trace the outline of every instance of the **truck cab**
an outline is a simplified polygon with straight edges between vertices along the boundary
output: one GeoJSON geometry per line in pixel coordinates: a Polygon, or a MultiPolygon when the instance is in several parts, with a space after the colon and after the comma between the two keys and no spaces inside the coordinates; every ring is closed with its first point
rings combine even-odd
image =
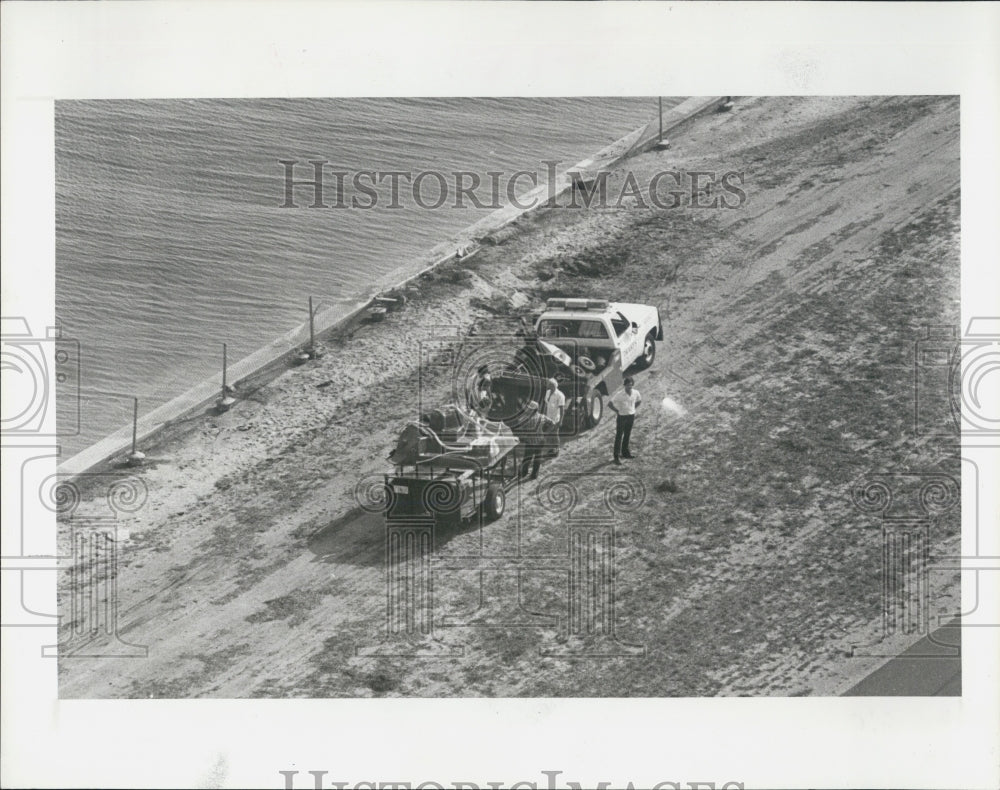
{"type": "Polygon", "coordinates": [[[566,409],[559,430],[560,435],[573,435],[596,426],[601,421],[605,399],[612,397],[622,386],[625,372],[630,366],[645,368],[652,363],[655,353],[655,342],[664,336],[657,309],[652,306],[627,303],[611,303],[601,299],[548,299],[546,310],[538,317],[524,345],[516,351],[506,370],[494,373],[492,383],[494,398],[490,419],[509,420],[508,411],[515,414],[531,400],[541,403],[545,395],[546,379],[554,379],[559,389],[566,397],[566,409]]]}
{"type": "Polygon", "coordinates": [[[619,352],[622,371],[633,365],[640,369],[649,368],[655,356],[655,342],[663,339],[662,323],[656,307],[642,304],[609,302],[605,300],[574,298],[554,298],[547,301],[546,309],[536,321],[535,331],[538,338],[574,356],[573,363],[589,372],[602,370],[609,363],[615,351],[619,352]]]}

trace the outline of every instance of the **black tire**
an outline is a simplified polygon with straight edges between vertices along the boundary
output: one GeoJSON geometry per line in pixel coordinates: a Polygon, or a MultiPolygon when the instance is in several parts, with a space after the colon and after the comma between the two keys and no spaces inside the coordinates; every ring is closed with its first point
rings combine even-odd
{"type": "Polygon", "coordinates": [[[603,415],[604,406],[603,403],[603,398],[600,392],[593,390],[586,396],[584,404],[585,409],[584,414],[584,421],[587,428],[594,428],[599,424],[603,415]]]}
{"type": "Polygon", "coordinates": [[[491,483],[487,489],[485,498],[483,504],[484,513],[487,521],[494,521],[500,518],[504,514],[506,496],[502,485],[498,483],[491,483]]]}
{"type": "Polygon", "coordinates": [[[593,373],[597,367],[594,361],[588,355],[580,355],[577,360],[578,365],[585,371],[589,373],[593,373]]]}
{"type": "Polygon", "coordinates": [[[652,365],[655,358],[656,350],[655,335],[657,330],[652,330],[646,337],[644,341],[643,352],[637,361],[637,368],[641,370],[649,368],[652,365]]]}

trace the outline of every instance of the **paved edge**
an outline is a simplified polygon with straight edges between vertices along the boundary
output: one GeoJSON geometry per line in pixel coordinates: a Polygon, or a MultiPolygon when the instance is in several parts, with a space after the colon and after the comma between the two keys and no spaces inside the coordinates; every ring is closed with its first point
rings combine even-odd
{"type": "MultiPolygon", "coordinates": [[[[474,254],[484,237],[545,206],[551,200],[572,188],[575,175],[612,167],[624,160],[654,147],[658,139],[659,125],[655,119],[602,149],[596,154],[557,174],[554,185],[542,184],[517,199],[526,207],[509,206],[496,210],[413,261],[376,282],[366,295],[358,299],[330,307],[317,313],[314,319],[314,332],[320,336],[357,319],[371,304],[374,296],[384,291],[405,286],[421,275],[442,264],[474,254]]],[[[177,421],[212,405],[221,393],[221,371],[139,419],[137,425],[137,442],[148,443],[177,421]]],[[[234,385],[252,376],[266,375],[285,365],[308,340],[308,321],[274,340],[228,368],[228,381],[234,385]]],[[[130,423],[58,465],[57,472],[63,480],[69,480],[124,454],[132,445],[132,427],[130,423]]],[[[690,97],[663,113],[663,132],[673,131],[686,122],[718,106],[724,97],[690,97]]]]}
{"type": "Polygon", "coordinates": [[[961,637],[962,625],[958,617],[922,638],[898,655],[888,660],[841,695],[846,697],[877,696],[961,697],[961,637]]]}

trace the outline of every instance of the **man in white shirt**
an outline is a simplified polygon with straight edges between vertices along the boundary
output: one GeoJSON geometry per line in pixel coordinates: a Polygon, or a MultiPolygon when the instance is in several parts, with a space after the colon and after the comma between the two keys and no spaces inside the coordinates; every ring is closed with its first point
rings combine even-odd
{"type": "Polygon", "coordinates": [[[609,401],[609,407],[617,414],[614,450],[614,464],[621,465],[621,458],[630,459],[636,457],[630,453],[629,445],[630,437],[637,407],[641,404],[641,397],[638,391],[634,387],[634,380],[627,376],[624,380],[624,388],[616,393],[609,401]]]}
{"type": "Polygon", "coordinates": [[[543,401],[542,416],[557,426],[561,426],[565,411],[566,397],[558,388],[558,381],[554,378],[547,379],[547,392],[543,401]]]}

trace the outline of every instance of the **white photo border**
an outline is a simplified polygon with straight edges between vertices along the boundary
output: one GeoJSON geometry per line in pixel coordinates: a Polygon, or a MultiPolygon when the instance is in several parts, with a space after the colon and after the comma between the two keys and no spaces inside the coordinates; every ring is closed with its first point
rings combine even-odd
{"type": "MultiPolygon", "coordinates": [[[[822,95],[959,94],[962,102],[962,326],[973,316],[998,316],[1000,81],[1000,8],[981,4],[615,3],[313,2],[5,2],[0,6],[2,67],[3,314],[25,315],[33,327],[54,324],[54,101],[66,99],[319,96],[822,95]]],[[[562,771],[557,781],[650,787],[659,782],[740,782],[748,787],[997,787],[1000,735],[997,629],[964,629],[962,698],[670,699],[59,701],[55,662],[40,659],[40,646],[54,642],[54,628],[4,629],[3,663],[3,786],[72,787],[284,787],[281,771],[328,770],[326,781],[439,783],[532,781],[547,788],[545,771],[562,771]]]]}

